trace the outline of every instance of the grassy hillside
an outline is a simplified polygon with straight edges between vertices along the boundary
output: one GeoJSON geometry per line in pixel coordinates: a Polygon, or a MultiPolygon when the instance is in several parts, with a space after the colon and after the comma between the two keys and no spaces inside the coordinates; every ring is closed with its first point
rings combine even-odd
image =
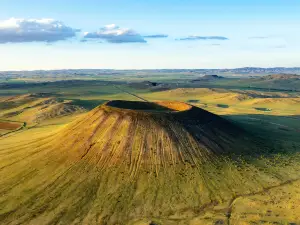
{"type": "Polygon", "coordinates": [[[299,211],[299,189],[300,113],[299,94],[295,92],[245,90],[236,85],[234,89],[214,88],[180,88],[181,83],[188,86],[182,76],[182,82],[168,90],[153,89],[147,85],[132,85],[125,82],[81,81],[66,82],[60,81],[46,84],[18,83],[0,89],[0,122],[5,128],[0,130],[0,147],[0,221],[4,224],[100,224],[229,224],[300,224],[299,211]],[[109,100],[138,100],[128,91],[149,101],[158,101],[159,105],[146,107],[126,102],[121,104],[111,103],[105,106],[97,106],[109,100]],[[165,104],[161,101],[177,101],[186,102],[221,116],[217,116],[201,110],[196,114],[189,112],[190,107],[184,104],[165,104]],[[12,130],[9,124],[19,124],[22,129],[12,130]]]}
{"type": "MultiPolygon", "coordinates": [[[[68,124],[34,128],[0,139],[1,166],[0,171],[0,219],[3,224],[141,224],[222,224],[240,224],[241,216],[250,223],[255,222],[259,223],[261,219],[271,223],[278,213],[277,222],[288,223],[300,221],[299,215],[288,211],[289,207],[297,207],[297,189],[300,168],[299,141],[291,136],[287,143],[283,142],[279,134],[275,132],[272,137],[277,139],[276,144],[268,138],[256,137],[253,131],[253,124],[244,124],[245,130],[240,126],[245,120],[230,118],[234,123],[199,108],[182,103],[160,102],[154,107],[149,103],[114,101],[96,108],[68,124]],[[286,189],[290,194],[279,196],[275,194],[272,201],[264,200],[266,192],[278,193],[281,187],[286,189]],[[262,216],[255,216],[255,210],[251,214],[247,207],[255,203],[258,208],[263,209],[262,216]],[[273,208],[273,201],[282,202],[284,208],[280,210],[273,208]],[[296,200],[285,201],[291,196],[296,197],[296,200]],[[245,208],[239,208],[240,203],[245,208]]],[[[296,135],[295,130],[289,133],[296,135]]]]}
{"type": "Polygon", "coordinates": [[[150,100],[165,100],[169,101],[176,100],[187,102],[206,109],[215,113],[222,114],[261,114],[265,113],[273,115],[300,115],[300,99],[299,95],[285,93],[275,92],[246,91],[238,90],[230,90],[211,88],[179,88],[177,89],[144,94],[139,94],[144,98],[150,100]]]}
{"type": "Polygon", "coordinates": [[[72,104],[72,101],[61,100],[57,98],[50,96],[46,94],[28,94],[19,96],[3,98],[2,101],[0,98],[0,118],[5,119],[11,121],[17,121],[26,123],[28,125],[34,125],[43,121],[58,117],[70,115],[75,113],[79,113],[84,111],[84,109],[78,105],[72,104]]]}
{"type": "Polygon", "coordinates": [[[272,74],[274,75],[270,75],[259,77],[250,78],[244,79],[231,79],[218,81],[218,84],[222,86],[229,85],[229,86],[242,87],[246,87],[254,89],[257,88],[264,89],[268,90],[268,89],[272,90],[272,89],[280,91],[281,90],[300,91],[300,77],[299,75],[287,74],[272,74]]]}

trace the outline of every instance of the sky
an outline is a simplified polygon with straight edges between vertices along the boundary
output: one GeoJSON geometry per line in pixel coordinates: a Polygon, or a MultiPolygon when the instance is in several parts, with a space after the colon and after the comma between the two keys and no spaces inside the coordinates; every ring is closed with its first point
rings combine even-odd
{"type": "Polygon", "coordinates": [[[0,0],[0,70],[75,69],[86,68],[123,69],[214,68],[261,67],[293,67],[300,66],[300,0],[226,0],[87,0],[53,0],[49,1],[31,0],[0,0]]]}

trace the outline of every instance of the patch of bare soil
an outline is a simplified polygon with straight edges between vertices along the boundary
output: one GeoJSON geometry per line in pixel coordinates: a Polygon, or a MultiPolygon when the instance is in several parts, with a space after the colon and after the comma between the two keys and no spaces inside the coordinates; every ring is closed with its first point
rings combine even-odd
{"type": "Polygon", "coordinates": [[[0,122],[0,129],[7,130],[14,130],[19,128],[20,126],[21,128],[21,124],[9,122],[0,122]]]}

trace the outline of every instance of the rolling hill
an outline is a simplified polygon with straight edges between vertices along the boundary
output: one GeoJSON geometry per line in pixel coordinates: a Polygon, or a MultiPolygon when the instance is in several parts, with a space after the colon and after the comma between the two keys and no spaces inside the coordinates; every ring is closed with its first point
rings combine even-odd
{"type": "Polygon", "coordinates": [[[198,82],[213,81],[225,79],[225,77],[216,75],[205,75],[201,77],[193,80],[191,82],[193,83],[198,82]]]}
{"type": "Polygon", "coordinates": [[[25,122],[30,125],[33,125],[49,119],[54,118],[71,115],[77,113],[84,112],[84,109],[82,107],[72,104],[72,101],[64,100],[60,100],[48,94],[39,93],[37,94],[30,94],[8,97],[0,99],[0,116],[2,119],[25,122]]]}
{"type": "Polygon", "coordinates": [[[273,75],[269,75],[260,77],[252,77],[245,79],[236,79],[230,80],[230,79],[223,81],[225,82],[220,83],[220,85],[230,85],[238,87],[247,87],[253,89],[257,88],[260,89],[265,89],[274,90],[281,91],[279,90],[286,91],[299,91],[300,89],[300,75],[292,74],[271,74],[273,75]]]}

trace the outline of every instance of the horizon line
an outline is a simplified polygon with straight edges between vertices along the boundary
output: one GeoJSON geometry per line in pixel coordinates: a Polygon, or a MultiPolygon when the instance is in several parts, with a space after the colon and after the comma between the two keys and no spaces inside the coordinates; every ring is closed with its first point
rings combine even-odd
{"type": "Polygon", "coordinates": [[[282,66],[274,67],[259,67],[251,66],[248,66],[244,67],[235,67],[215,68],[159,68],[155,69],[153,68],[135,69],[122,69],[102,68],[76,68],[56,69],[42,69],[22,70],[0,70],[0,73],[7,72],[25,72],[44,71],[55,71],[82,70],[94,70],[113,71],[144,71],[163,70],[227,70],[246,69],[300,69],[300,66],[296,66],[286,67],[282,66]]]}

